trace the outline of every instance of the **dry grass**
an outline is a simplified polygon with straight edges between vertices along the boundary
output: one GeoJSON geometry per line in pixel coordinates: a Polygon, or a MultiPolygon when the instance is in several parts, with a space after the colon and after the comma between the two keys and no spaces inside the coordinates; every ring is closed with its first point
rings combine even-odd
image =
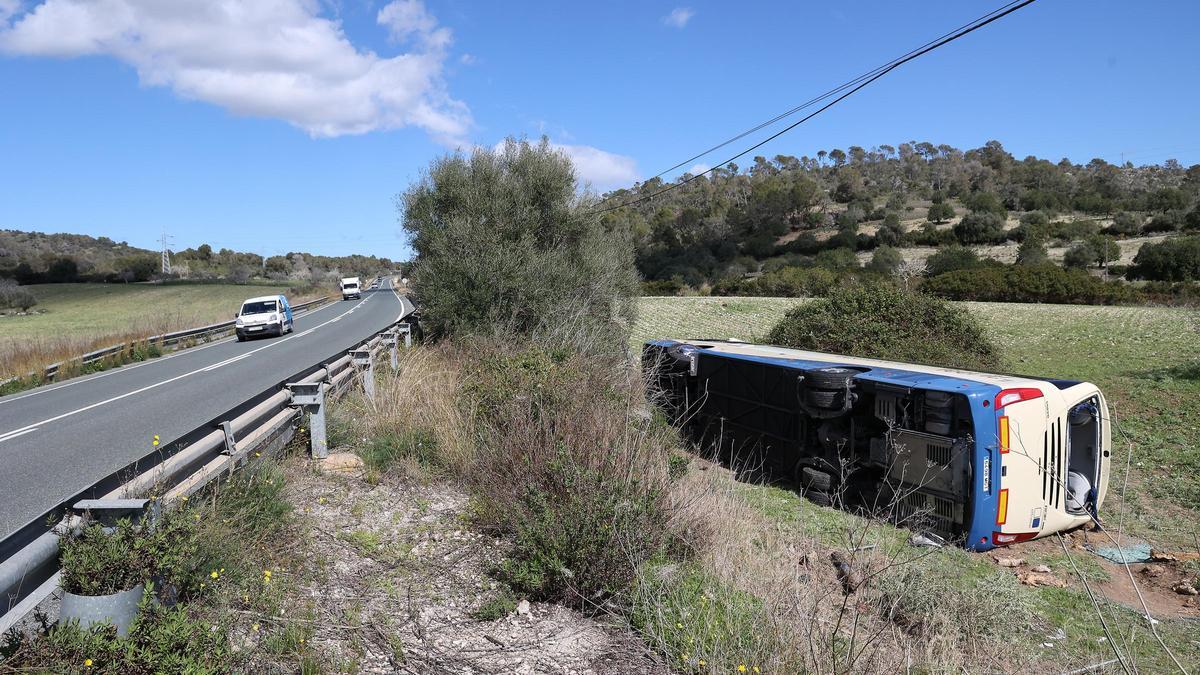
{"type": "MultiPolygon", "coordinates": [[[[46,366],[95,350],[152,336],[230,319],[246,297],[290,292],[288,286],[215,284],[175,285],[127,284],[49,284],[28,286],[40,300],[32,313],[24,315],[0,315],[0,381],[38,371],[46,366]]],[[[325,295],[323,290],[290,297],[294,303],[325,295]]]]}

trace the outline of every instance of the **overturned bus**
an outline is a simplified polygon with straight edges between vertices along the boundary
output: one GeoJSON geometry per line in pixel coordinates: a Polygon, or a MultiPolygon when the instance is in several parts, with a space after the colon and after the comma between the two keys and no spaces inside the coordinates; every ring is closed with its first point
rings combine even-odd
{"type": "Polygon", "coordinates": [[[983,373],[727,341],[705,340],[657,340],[644,344],[642,365],[650,379],[650,396],[701,445],[793,478],[816,503],[838,502],[878,511],[907,526],[936,532],[973,550],[986,550],[1080,527],[1096,517],[1107,490],[1110,455],[1109,417],[1103,394],[1091,383],[983,373]]]}

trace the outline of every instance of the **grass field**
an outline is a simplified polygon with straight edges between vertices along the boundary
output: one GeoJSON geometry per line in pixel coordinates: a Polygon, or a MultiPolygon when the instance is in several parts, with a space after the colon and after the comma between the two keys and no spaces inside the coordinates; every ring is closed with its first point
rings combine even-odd
{"type": "MultiPolygon", "coordinates": [[[[1175,308],[979,303],[962,303],[980,317],[1002,350],[1004,370],[1016,373],[1087,380],[1096,383],[1107,396],[1115,423],[1113,487],[1104,509],[1109,517],[1122,511],[1119,497],[1127,448],[1132,446],[1126,529],[1159,544],[1196,547],[1195,533],[1200,521],[1200,312],[1175,308]]],[[[802,299],[783,298],[643,297],[633,343],[660,337],[706,337],[756,340],[802,299]]]]}
{"type": "Polygon", "coordinates": [[[33,313],[26,315],[0,315],[0,380],[13,375],[21,375],[57,360],[128,340],[231,319],[245,298],[289,291],[286,285],[186,284],[153,285],[149,284],[46,284],[27,287],[39,298],[33,313]]]}

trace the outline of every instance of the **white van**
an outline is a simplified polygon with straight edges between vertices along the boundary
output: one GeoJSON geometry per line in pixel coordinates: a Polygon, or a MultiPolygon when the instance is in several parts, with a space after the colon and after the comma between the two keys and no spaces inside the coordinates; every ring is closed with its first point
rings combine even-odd
{"type": "Polygon", "coordinates": [[[244,301],[239,311],[235,316],[235,330],[238,341],[243,341],[249,337],[260,335],[271,335],[280,336],[293,331],[293,319],[292,310],[285,296],[281,295],[253,297],[244,301]]]}
{"type": "Polygon", "coordinates": [[[361,283],[359,277],[349,277],[341,279],[341,288],[343,300],[358,299],[361,297],[361,283]]]}

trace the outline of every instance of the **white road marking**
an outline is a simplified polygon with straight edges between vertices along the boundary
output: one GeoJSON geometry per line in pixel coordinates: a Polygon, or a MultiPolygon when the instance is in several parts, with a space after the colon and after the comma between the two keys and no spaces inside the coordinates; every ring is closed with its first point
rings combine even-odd
{"type": "MultiPolygon", "coordinates": [[[[40,427],[86,411],[94,409],[197,374],[201,373],[276,346],[301,336],[294,334],[285,338],[275,340],[266,345],[229,360],[217,364],[204,367],[116,396],[97,402],[57,416],[4,433],[0,436],[0,440],[4,440],[35,431],[40,427]]],[[[350,311],[348,310],[337,317],[316,326],[312,330],[335,322],[350,311]]],[[[370,300],[369,296],[354,306],[357,307],[370,300]]]]}
{"type": "Polygon", "coordinates": [[[0,443],[22,435],[36,431],[39,427],[34,427],[16,431],[0,435],[0,443]]]}
{"type": "MultiPolygon", "coordinates": [[[[231,336],[205,344],[201,346],[182,349],[168,355],[133,364],[129,364],[91,375],[73,378],[65,382],[40,386],[31,391],[4,397],[0,397],[0,405],[23,399],[117,374],[160,363],[180,356],[197,353],[206,349],[227,343],[235,339],[231,336]]],[[[316,309],[307,311],[300,316],[305,318],[325,309],[338,306],[338,302],[331,302],[316,309]]],[[[304,335],[313,331],[314,326],[296,337],[304,335]]]]}

